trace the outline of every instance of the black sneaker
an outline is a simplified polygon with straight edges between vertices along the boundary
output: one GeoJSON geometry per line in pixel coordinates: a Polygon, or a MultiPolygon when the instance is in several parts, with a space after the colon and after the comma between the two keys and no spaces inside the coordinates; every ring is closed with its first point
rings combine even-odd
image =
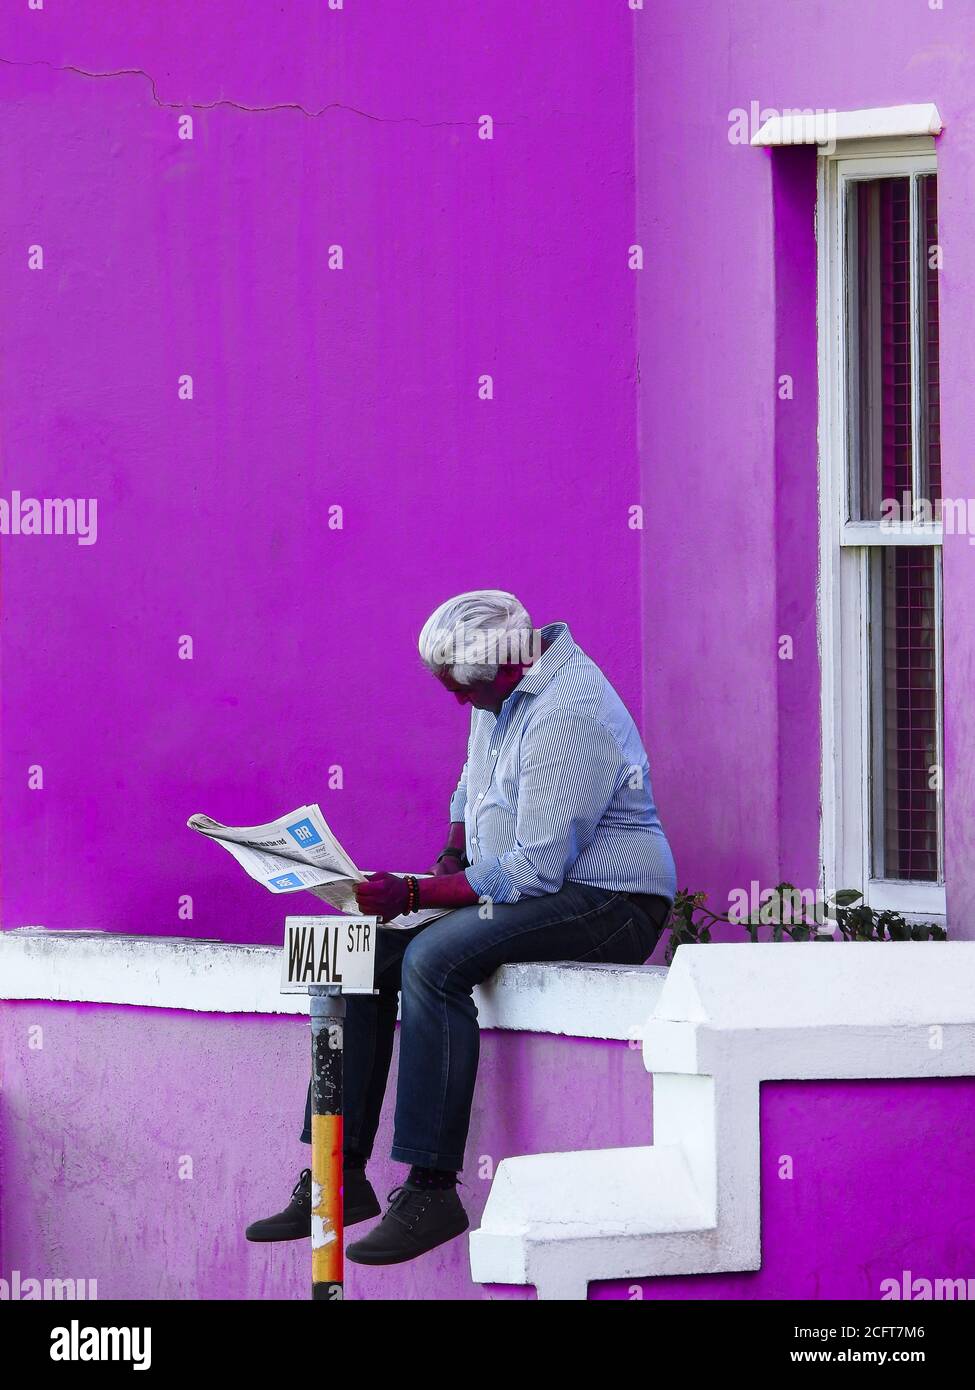
{"type": "Polygon", "coordinates": [[[351,1262],[370,1265],[386,1265],[408,1261],[462,1234],[469,1228],[469,1221],[455,1188],[443,1190],[418,1188],[405,1184],[389,1194],[389,1206],[383,1220],[364,1237],[348,1246],[346,1256],[351,1262]]]}
{"type": "MultiPolygon", "coordinates": [[[[263,1243],[292,1240],[311,1237],[311,1170],[306,1168],[302,1171],[287,1207],[279,1213],[253,1223],[246,1229],[245,1236],[249,1241],[263,1243]]],[[[379,1214],[382,1208],[364,1171],[360,1168],[344,1169],[343,1178],[343,1224],[347,1227],[379,1214]]]]}
{"type": "Polygon", "coordinates": [[[363,1168],[354,1167],[343,1169],[343,1227],[346,1228],[381,1214],[381,1204],[363,1168]]]}

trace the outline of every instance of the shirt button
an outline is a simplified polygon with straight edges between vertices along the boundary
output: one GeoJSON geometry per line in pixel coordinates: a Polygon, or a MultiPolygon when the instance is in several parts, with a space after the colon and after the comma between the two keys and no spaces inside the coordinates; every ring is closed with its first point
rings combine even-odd
{"type": "Polygon", "coordinates": [[[493,749],[492,751],[491,749],[492,755],[493,756],[498,756],[498,751],[497,749],[493,749]]]}

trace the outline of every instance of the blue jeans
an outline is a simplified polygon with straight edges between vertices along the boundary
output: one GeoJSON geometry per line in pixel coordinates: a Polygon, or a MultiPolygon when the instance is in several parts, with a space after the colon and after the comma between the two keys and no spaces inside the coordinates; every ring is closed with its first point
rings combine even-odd
{"type": "MultiPolygon", "coordinates": [[[[493,916],[482,920],[479,906],[464,907],[414,930],[378,929],[375,978],[376,995],[348,997],[345,1031],[344,1104],[344,1149],[370,1157],[386,1088],[394,1040],[398,993],[402,996],[400,1050],[392,1158],[401,1162],[457,1171],[462,1170],[479,1055],[479,1032],[472,990],[506,963],[567,961],[642,964],[653,952],[670,908],[663,897],[629,894],[567,882],[559,892],[493,906],[493,916]]],[[[311,1142],[309,1088],[302,1142],[311,1142]]]]}

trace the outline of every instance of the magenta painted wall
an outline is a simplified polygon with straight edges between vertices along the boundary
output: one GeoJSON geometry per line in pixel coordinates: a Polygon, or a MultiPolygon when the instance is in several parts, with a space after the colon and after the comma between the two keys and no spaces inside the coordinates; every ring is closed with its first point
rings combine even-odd
{"type": "MultiPolygon", "coordinates": [[[[975,1077],[937,1080],[769,1082],[761,1088],[761,1185],[762,1267],[759,1271],[591,1283],[590,1300],[728,1300],[873,1301],[923,1295],[923,1281],[975,1280],[975,1199],[970,1176],[975,1157],[975,1077]]],[[[491,1290],[494,1298],[532,1299],[535,1291],[504,1286],[491,1290]]]]}
{"type": "MultiPolygon", "coordinates": [[[[785,8],[775,0],[596,9],[582,0],[458,7],[429,0],[422,31],[407,0],[330,11],[316,0],[255,12],[244,26],[227,0],[208,4],[204,43],[198,5],[179,0],[158,12],[132,0],[3,12],[0,76],[10,157],[0,163],[0,491],[99,498],[98,542],[8,537],[2,542],[4,921],[274,940],[281,912],[182,827],[190,811],[256,820],[316,797],[364,866],[423,866],[436,846],[464,742],[464,717],[433,688],[412,653],[421,618],[449,591],[494,582],[518,589],[540,621],[563,616],[645,720],[657,795],[684,882],[716,893],[785,876],[811,888],[817,875],[819,769],[816,631],[814,166],[806,151],[771,154],[729,142],[733,111],[937,101],[948,126],[939,141],[945,492],[967,497],[975,346],[968,330],[975,271],[975,9],[913,0],[833,0],[785,8]],[[644,245],[645,270],[627,270],[626,247],[644,245]],[[629,530],[628,508],[643,503],[647,530],[629,530]],[[495,400],[477,399],[481,373],[495,377],[495,400]],[[781,373],[794,377],[794,400],[776,399],[781,373]],[[182,372],[193,374],[194,400],[176,398],[182,372]],[[46,267],[28,270],[27,247],[40,244],[46,267]],[[777,659],[781,634],[794,638],[794,661],[777,659]],[[193,922],[176,917],[180,895],[193,896],[193,922]],[[346,268],[327,270],[328,247],[338,243],[346,268]],[[494,141],[477,139],[483,114],[496,121],[494,141]],[[30,766],[43,767],[44,791],[27,789],[30,766]],[[182,634],[194,638],[194,660],[177,659],[182,634]],[[194,140],[177,139],[183,115],[194,117],[194,140]],[[344,508],[344,530],[328,529],[332,505],[344,508]],[[329,791],[328,769],[339,764],[345,787],[329,791]]],[[[947,854],[952,932],[975,934],[974,787],[975,551],[957,535],[945,543],[947,854]]]]}
{"type": "MultiPolygon", "coordinates": [[[[306,1063],[307,1022],[28,1002],[4,1005],[0,1017],[0,1055],[5,1059],[0,1124],[0,1276],[95,1278],[102,1298],[303,1298],[307,1295],[308,1251],[304,1242],[259,1249],[242,1239],[246,1222],[282,1206],[307,1151],[297,1141],[306,1063]],[[29,1047],[29,1028],[43,1028],[43,1048],[29,1047]],[[192,1179],[177,1176],[187,1157],[192,1160],[192,1179]]],[[[755,1273],[593,1285],[595,1298],[878,1299],[882,1280],[909,1270],[921,1278],[975,1278],[975,1078],[929,1081],[770,1083],[762,1091],[762,1185],[763,1269],[755,1273]],[[792,1160],[791,1178],[782,1177],[784,1155],[792,1160]]],[[[650,1143],[650,1083],[639,1050],[612,1043],[486,1031],[462,1197],[477,1225],[495,1165],[510,1153],[650,1143]]],[[[349,1297],[434,1299],[533,1297],[531,1289],[482,1289],[470,1282],[467,1241],[461,1238],[409,1265],[379,1272],[348,1265],[349,1297]]],[[[371,1173],[382,1196],[402,1179],[403,1167],[388,1160],[391,1109],[388,1103],[371,1173]]]]}
{"type": "MultiPolygon", "coordinates": [[[[307,1020],[197,1015],[178,1011],[26,1002],[0,1005],[0,1277],[96,1278],[99,1298],[306,1298],[311,1276],[307,1241],[259,1248],[242,1235],[247,1222],[282,1208],[310,1150],[298,1142],[311,1047],[307,1020]],[[192,1160],[192,1178],[181,1180],[178,1174],[187,1156],[192,1160]],[[28,1030],[41,1027],[43,1047],[28,1030]]],[[[645,1142],[650,1122],[651,1089],[640,1050],[614,1043],[488,1031],[482,1035],[481,1061],[461,1196],[475,1226],[479,1221],[498,1160],[515,1153],[645,1142]]],[[[417,1261],[384,1273],[347,1265],[348,1295],[360,1298],[482,1298],[485,1292],[470,1281],[468,1243],[461,1238],[417,1261]]],[[[370,1174],[382,1201],[406,1173],[388,1158],[397,1056],[370,1174]]]]}
{"type": "MultiPolygon", "coordinates": [[[[641,474],[648,519],[644,557],[645,721],[655,756],[655,790],[667,817],[682,882],[722,895],[757,878],[766,887],[785,877],[814,889],[818,873],[819,727],[816,628],[816,396],[814,162],[806,150],[768,152],[728,141],[736,110],[802,108],[843,110],[922,101],[936,102],[947,127],[938,141],[940,232],[945,264],[941,279],[942,433],[945,495],[975,497],[970,439],[975,425],[975,339],[970,331],[975,269],[975,6],[949,3],[935,11],[923,0],[823,0],[801,5],[772,0],[688,0],[679,6],[647,5],[636,22],[638,233],[647,255],[639,286],[641,474]],[[778,660],[777,641],[786,632],[795,642],[793,662],[778,660]],[[794,400],[777,400],[780,374],[793,375],[794,400]]],[[[950,928],[955,936],[975,936],[975,866],[971,855],[975,754],[975,550],[957,534],[945,542],[946,853],[950,928]]]]}
{"type": "Polygon", "coordinates": [[[975,1155],[975,1079],[764,1083],[761,1100],[762,1158],[762,1268],[759,1272],[593,1284],[590,1298],[877,1300],[887,1291],[882,1281],[895,1278],[903,1289],[904,1270],[921,1279],[975,1279],[975,1192],[971,1179],[975,1155]]]}
{"type": "Polygon", "coordinates": [[[12,536],[3,540],[3,923],[278,940],[283,911],[183,825],[193,811],[247,824],[316,799],[364,868],[424,868],[439,849],[466,739],[466,715],[420,669],[414,643],[424,617],[448,594],[483,585],[516,589],[539,622],[564,618],[638,714],[641,700],[639,535],[627,529],[627,508],[637,499],[635,278],[625,261],[635,222],[632,17],[622,4],[597,15],[589,0],[533,0],[532,5],[395,0],[332,11],[320,0],[265,7],[193,0],[105,0],[70,6],[6,5],[0,23],[0,83],[6,152],[0,167],[0,493],[98,497],[98,543],[12,536]],[[176,398],[180,374],[193,375],[194,400],[176,398]],[[477,399],[480,374],[494,376],[494,400],[477,399]],[[344,247],[345,269],[327,270],[330,245],[344,247]],[[193,922],[176,917],[181,894],[194,897],[193,922]],[[41,765],[44,791],[28,791],[28,767],[41,765]],[[328,768],[342,765],[344,790],[328,790],[328,768]],[[40,244],[45,269],[28,270],[28,247],[40,244]],[[483,114],[495,119],[494,141],[477,138],[483,114]],[[344,507],[344,530],[328,529],[330,506],[344,507]],[[193,115],[194,140],[177,139],[183,114],[193,115]],[[193,661],[177,659],[181,635],[193,637],[193,661]]]}

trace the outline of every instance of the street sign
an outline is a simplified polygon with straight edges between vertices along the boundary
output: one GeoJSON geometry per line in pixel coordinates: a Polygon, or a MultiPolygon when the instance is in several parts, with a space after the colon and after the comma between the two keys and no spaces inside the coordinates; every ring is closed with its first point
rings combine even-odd
{"type": "Polygon", "coordinates": [[[372,994],[374,990],[375,947],[378,917],[358,916],[319,915],[315,916],[290,916],[286,918],[280,988],[282,993],[305,993],[311,985],[338,986],[344,994],[372,994]]]}

